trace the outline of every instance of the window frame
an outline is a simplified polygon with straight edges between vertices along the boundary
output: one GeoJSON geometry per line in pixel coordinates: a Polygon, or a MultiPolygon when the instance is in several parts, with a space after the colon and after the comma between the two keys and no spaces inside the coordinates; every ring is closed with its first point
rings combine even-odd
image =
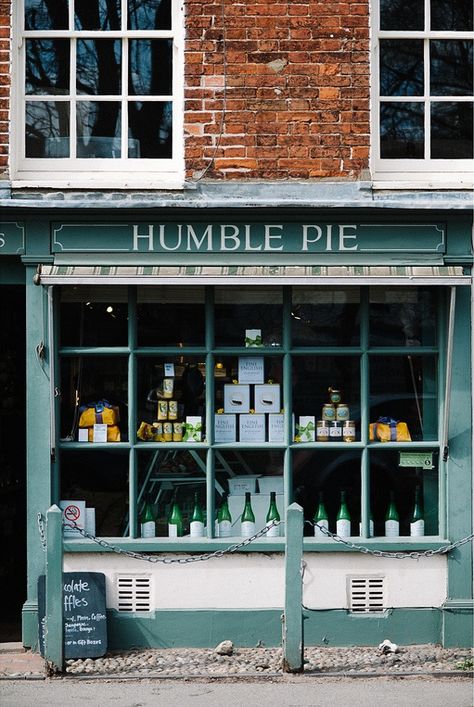
{"type": "MultiPolygon", "coordinates": [[[[10,125],[12,186],[17,187],[91,188],[148,189],[155,188],[178,189],[184,186],[184,7],[180,0],[171,0],[171,30],[116,30],[108,32],[88,30],[24,30],[24,0],[18,0],[13,7],[13,35],[16,40],[13,44],[12,58],[12,113],[10,125]],[[168,159],[104,158],[26,158],[25,153],[25,111],[26,101],[34,98],[25,93],[25,69],[26,39],[57,38],[72,40],[104,37],[105,33],[107,38],[123,40],[123,47],[126,48],[128,39],[172,39],[172,95],[164,97],[172,103],[172,157],[168,159]]],[[[98,97],[92,94],[80,99],[84,101],[121,101],[122,106],[126,105],[129,96],[126,75],[127,58],[122,63],[122,92],[116,96],[98,97]]],[[[70,101],[75,94],[75,76],[73,62],[70,64],[70,90],[66,96],[51,94],[37,94],[37,101],[70,101]]],[[[70,116],[71,133],[70,138],[72,144],[75,134],[75,114],[70,116]]],[[[122,150],[128,139],[123,125],[121,131],[122,150]]],[[[125,16],[126,0],[121,0],[123,25],[125,16]]],[[[69,8],[70,23],[73,22],[73,6],[70,1],[69,8]]],[[[165,98],[162,96],[150,96],[150,101],[165,98]]]]}
{"type": "MultiPolygon", "coordinates": [[[[380,107],[382,102],[401,103],[411,102],[424,104],[426,108],[424,116],[424,141],[425,153],[430,141],[430,114],[429,107],[431,103],[470,102],[474,104],[474,91],[472,96],[429,96],[429,41],[433,39],[465,39],[474,41],[474,31],[432,31],[428,29],[418,31],[394,30],[380,30],[380,0],[371,0],[371,16],[372,20],[371,41],[371,149],[370,167],[374,188],[406,189],[411,187],[468,189],[474,187],[474,159],[389,159],[380,157],[380,107]],[[389,96],[380,98],[380,39],[423,39],[424,65],[424,93],[420,96],[389,96]]],[[[429,27],[430,17],[430,0],[424,0],[425,28],[429,27]]]]}

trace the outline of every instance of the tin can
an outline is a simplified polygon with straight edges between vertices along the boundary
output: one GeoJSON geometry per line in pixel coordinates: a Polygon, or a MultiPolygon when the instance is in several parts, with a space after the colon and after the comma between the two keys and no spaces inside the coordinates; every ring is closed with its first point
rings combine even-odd
{"type": "Polygon", "coordinates": [[[181,442],[183,437],[183,429],[182,422],[176,422],[174,423],[173,424],[173,433],[172,438],[174,442],[181,442]]]}
{"type": "Polygon", "coordinates": [[[177,420],[178,414],[178,405],[177,401],[171,399],[168,403],[168,419],[171,420],[177,420]]]}
{"type": "Polygon", "coordinates": [[[335,404],[340,403],[341,399],[341,393],[339,390],[333,389],[331,387],[327,389],[330,395],[330,402],[335,404]]]}
{"type": "Polygon", "coordinates": [[[153,441],[158,442],[164,441],[163,440],[163,423],[159,422],[155,422],[154,424],[153,422],[153,441]]]}
{"type": "Polygon", "coordinates": [[[329,431],[330,433],[329,427],[327,421],[322,420],[318,420],[316,424],[316,441],[325,442],[329,441],[329,431]]]}
{"type": "Polygon", "coordinates": [[[173,423],[168,422],[164,422],[163,425],[163,441],[166,442],[171,442],[173,439],[173,423]]]}
{"type": "Polygon", "coordinates": [[[163,381],[163,397],[168,399],[172,398],[174,389],[174,379],[172,378],[164,378],[163,381]]]}
{"type": "Polygon", "coordinates": [[[159,400],[158,402],[157,419],[160,420],[167,420],[168,418],[168,402],[163,400],[159,400]]]}
{"type": "Polygon", "coordinates": [[[345,421],[349,419],[350,415],[349,406],[344,403],[339,403],[336,407],[336,420],[341,421],[345,421]]]}
{"type": "Polygon", "coordinates": [[[329,431],[329,435],[331,440],[336,441],[341,440],[342,436],[342,423],[341,423],[337,421],[331,421],[330,424],[329,431]]]}
{"type": "Polygon", "coordinates": [[[355,422],[351,420],[346,420],[343,424],[342,435],[343,441],[348,442],[352,442],[356,440],[355,426],[355,422]]]}
{"type": "Polygon", "coordinates": [[[334,421],[336,416],[336,410],[335,405],[331,403],[328,403],[323,406],[322,411],[322,420],[325,421],[334,421]]]}

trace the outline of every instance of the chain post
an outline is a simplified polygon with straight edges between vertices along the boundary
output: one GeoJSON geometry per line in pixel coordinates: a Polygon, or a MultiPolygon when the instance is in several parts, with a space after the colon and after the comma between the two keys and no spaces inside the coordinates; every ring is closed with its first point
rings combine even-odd
{"type": "Polygon", "coordinates": [[[63,672],[64,664],[63,617],[63,561],[62,512],[57,505],[52,505],[48,510],[46,516],[46,607],[45,618],[46,622],[44,646],[45,658],[51,673],[63,672]]]}
{"type": "Polygon", "coordinates": [[[286,518],[285,556],[285,604],[283,620],[283,671],[291,673],[303,672],[304,666],[303,616],[302,611],[302,589],[303,535],[304,523],[303,508],[296,503],[292,503],[287,509],[286,518]]]}

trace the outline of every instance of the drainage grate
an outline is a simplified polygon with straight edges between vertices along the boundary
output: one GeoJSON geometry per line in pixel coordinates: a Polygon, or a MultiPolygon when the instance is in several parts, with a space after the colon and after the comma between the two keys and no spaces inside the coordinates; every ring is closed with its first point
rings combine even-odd
{"type": "Polygon", "coordinates": [[[121,575],[117,577],[117,601],[118,611],[123,612],[147,612],[151,611],[151,580],[150,576],[121,575]]]}
{"type": "Polygon", "coordinates": [[[381,576],[363,577],[349,577],[349,606],[351,611],[356,612],[380,612],[384,611],[385,601],[385,577],[381,576]]]}

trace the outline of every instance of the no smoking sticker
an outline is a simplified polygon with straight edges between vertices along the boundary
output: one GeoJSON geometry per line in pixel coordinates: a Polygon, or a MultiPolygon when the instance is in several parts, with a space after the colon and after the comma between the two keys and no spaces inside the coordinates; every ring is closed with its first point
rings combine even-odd
{"type": "Polygon", "coordinates": [[[59,505],[63,513],[63,535],[66,537],[75,537],[79,535],[78,528],[83,529],[85,528],[85,517],[86,513],[85,508],[85,501],[75,500],[61,500],[59,505]]]}

